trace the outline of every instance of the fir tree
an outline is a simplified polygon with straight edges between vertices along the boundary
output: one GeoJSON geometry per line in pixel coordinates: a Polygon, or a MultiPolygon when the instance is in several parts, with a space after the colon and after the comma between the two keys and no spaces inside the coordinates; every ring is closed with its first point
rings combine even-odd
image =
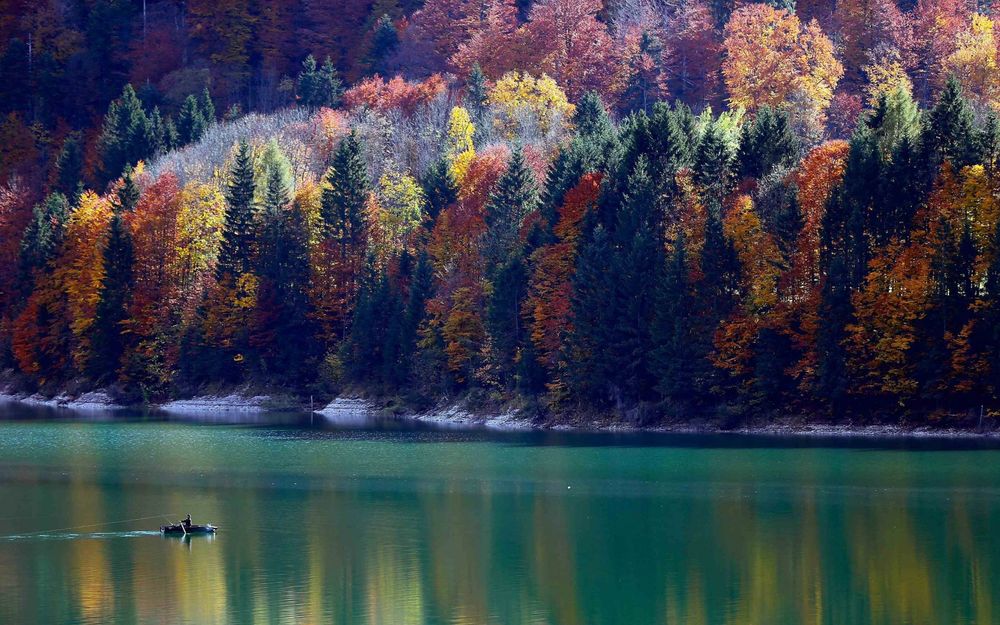
{"type": "Polygon", "coordinates": [[[321,202],[321,214],[326,235],[339,242],[342,254],[346,255],[351,250],[358,250],[364,240],[365,230],[365,206],[368,196],[370,184],[366,166],[363,159],[361,145],[356,134],[353,132],[342,140],[333,156],[331,165],[325,176],[326,185],[323,190],[321,202]]]}
{"type": "Polygon", "coordinates": [[[99,149],[102,160],[102,170],[104,181],[109,181],[119,176],[126,166],[133,165],[152,154],[150,122],[132,86],[126,85],[120,98],[112,102],[105,117],[102,133],[99,139],[99,149]]]}
{"type": "Polygon", "coordinates": [[[829,262],[821,294],[821,302],[819,312],[820,325],[818,331],[816,346],[818,361],[817,372],[818,396],[821,401],[830,407],[833,416],[838,417],[843,415],[847,407],[847,396],[849,385],[846,348],[844,344],[847,334],[846,328],[853,315],[850,285],[850,270],[838,253],[829,262]]]}
{"type": "Polygon", "coordinates": [[[23,297],[29,295],[34,282],[33,278],[36,273],[45,269],[55,257],[63,241],[65,227],[71,213],[71,205],[64,194],[56,192],[51,194],[41,203],[34,206],[32,217],[22,237],[19,253],[19,281],[23,297]]]}
{"type": "Polygon", "coordinates": [[[486,327],[490,337],[490,358],[498,373],[501,386],[508,390],[514,387],[518,357],[524,338],[521,310],[527,291],[528,273],[521,255],[515,254],[510,257],[496,270],[486,308],[486,327]]]}
{"type": "Polygon", "coordinates": [[[209,90],[208,87],[205,87],[198,102],[200,109],[201,116],[204,121],[206,128],[216,122],[216,109],[209,90]]]}
{"type": "Polygon", "coordinates": [[[76,205],[83,190],[83,175],[84,159],[82,141],[79,133],[72,133],[65,139],[56,164],[57,177],[55,188],[66,197],[71,205],[76,205]]]}
{"type": "Polygon", "coordinates": [[[197,99],[194,95],[189,95],[185,100],[178,115],[177,124],[177,128],[181,145],[185,145],[196,142],[201,138],[206,126],[206,121],[203,115],[197,99]]]}
{"type": "Polygon", "coordinates": [[[250,344],[260,350],[264,364],[270,375],[287,379],[291,382],[300,382],[308,377],[308,366],[314,356],[307,290],[310,275],[308,233],[306,221],[299,208],[291,205],[292,186],[290,165],[273,142],[262,159],[265,170],[265,187],[261,210],[261,226],[258,238],[259,253],[255,273],[260,276],[261,282],[255,328],[250,337],[250,344]]]}
{"type": "Polygon", "coordinates": [[[710,124],[697,147],[694,159],[694,180],[705,190],[706,198],[712,201],[721,202],[723,198],[730,190],[732,177],[731,166],[733,158],[728,146],[716,124],[710,124]]]}
{"type": "Polygon", "coordinates": [[[605,345],[610,363],[609,381],[615,400],[627,406],[645,398],[652,387],[649,364],[650,333],[654,308],[655,280],[661,259],[656,234],[657,213],[655,188],[644,157],[638,160],[635,168],[628,180],[627,189],[612,235],[613,252],[608,260],[614,286],[613,295],[606,305],[613,311],[610,332],[611,341],[605,345]]]}
{"type": "Polygon", "coordinates": [[[138,190],[132,179],[132,171],[127,169],[122,186],[118,190],[113,201],[114,213],[109,225],[109,232],[103,255],[104,276],[102,280],[91,333],[91,352],[88,364],[88,373],[94,380],[103,380],[115,376],[121,365],[127,346],[124,323],[129,319],[128,311],[133,287],[133,247],[131,233],[125,221],[125,215],[133,211],[138,203],[138,190]]]}
{"type": "Polygon", "coordinates": [[[576,108],[573,120],[578,135],[591,136],[607,135],[614,132],[614,128],[598,93],[590,91],[584,94],[576,108]]]}
{"type": "Polygon", "coordinates": [[[688,275],[685,238],[681,234],[674,245],[674,250],[662,273],[662,278],[657,282],[656,299],[656,309],[652,331],[651,368],[656,378],[656,389],[672,408],[683,410],[696,402],[696,373],[700,355],[696,348],[698,339],[692,326],[697,314],[691,286],[688,275]]]}
{"type": "Polygon", "coordinates": [[[936,174],[939,164],[948,159],[957,169],[975,162],[978,156],[976,134],[972,110],[962,94],[961,86],[955,77],[951,76],[933,108],[927,113],[922,138],[923,148],[929,169],[925,174],[932,179],[936,174]]]}
{"type": "Polygon", "coordinates": [[[383,14],[376,22],[372,38],[368,59],[369,67],[376,72],[384,71],[386,62],[399,46],[399,36],[396,27],[392,20],[387,14],[383,14]]]}
{"type": "Polygon", "coordinates": [[[612,368],[607,349],[610,339],[610,329],[614,319],[614,311],[609,303],[614,296],[615,278],[608,267],[612,249],[609,234],[602,224],[597,224],[583,239],[578,253],[572,278],[571,305],[571,330],[566,342],[564,361],[567,382],[574,396],[585,402],[595,402],[605,406],[608,401],[612,368]]]}
{"type": "Polygon", "coordinates": [[[428,229],[432,228],[433,223],[442,210],[458,200],[458,188],[450,167],[445,159],[439,159],[428,168],[421,180],[421,184],[427,203],[427,214],[431,221],[428,225],[428,229]]]}
{"type": "Polygon", "coordinates": [[[484,244],[484,257],[488,264],[488,272],[497,269],[518,249],[520,230],[524,219],[538,207],[539,201],[537,186],[533,173],[528,166],[521,148],[516,146],[511,156],[507,168],[495,185],[486,207],[485,221],[487,228],[484,244]]]}
{"type": "Polygon", "coordinates": [[[250,146],[246,140],[241,140],[235,155],[234,161],[229,173],[229,179],[225,193],[226,209],[223,231],[223,237],[217,267],[217,276],[220,280],[225,276],[234,279],[250,270],[255,234],[255,222],[256,208],[254,200],[255,195],[254,164],[250,146]]]}
{"type": "Polygon", "coordinates": [[[741,136],[738,156],[740,176],[759,179],[771,172],[774,168],[792,165],[799,155],[799,144],[789,124],[787,113],[764,107],[759,110],[751,123],[745,125],[741,136]]]}

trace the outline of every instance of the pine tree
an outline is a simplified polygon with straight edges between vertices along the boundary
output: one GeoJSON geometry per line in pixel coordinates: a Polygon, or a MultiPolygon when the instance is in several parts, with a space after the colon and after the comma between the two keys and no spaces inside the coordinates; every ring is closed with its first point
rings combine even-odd
{"type": "Polygon", "coordinates": [[[614,312],[609,304],[615,293],[615,277],[608,268],[612,250],[609,234],[602,224],[598,224],[594,227],[586,229],[576,261],[572,281],[571,304],[571,330],[567,338],[563,363],[566,373],[566,380],[574,396],[581,401],[606,405],[609,399],[611,364],[607,350],[609,344],[614,312]]]}
{"type": "Polygon", "coordinates": [[[153,153],[150,122],[132,86],[126,85],[120,98],[112,102],[105,117],[102,133],[99,139],[99,149],[102,160],[102,174],[105,182],[117,178],[126,167],[146,158],[153,153]]]}
{"type": "Polygon", "coordinates": [[[169,143],[166,126],[158,106],[154,108],[149,118],[150,126],[150,134],[151,150],[153,155],[157,155],[164,154],[175,146],[169,143]]]}
{"type": "Polygon", "coordinates": [[[344,90],[343,85],[335,66],[329,56],[327,56],[320,70],[318,78],[318,95],[320,96],[317,100],[319,106],[324,106],[333,108],[338,107],[344,90]]]}
{"type": "Polygon", "coordinates": [[[113,203],[114,213],[109,225],[109,232],[103,255],[104,276],[102,280],[91,335],[91,352],[88,364],[88,374],[95,380],[113,379],[121,365],[127,346],[124,324],[129,318],[128,312],[133,286],[133,247],[131,233],[125,221],[125,215],[134,211],[139,199],[139,192],[132,178],[132,171],[127,169],[122,186],[116,193],[113,203]]]}
{"type": "Polygon", "coordinates": [[[34,283],[34,277],[37,272],[44,270],[55,257],[63,241],[66,224],[72,211],[70,203],[63,194],[56,192],[51,194],[41,203],[34,206],[32,217],[22,237],[19,252],[19,282],[24,298],[29,295],[34,283]]]}
{"type": "Polygon", "coordinates": [[[209,90],[208,87],[205,87],[198,102],[200,109],[201,116],[205,123],[206,128],[216,122],[216,109],[209,90]]]}
{"type": "Polygon", "coordinates": [[[829,262],[822,288],[819,315],[820,324],[817,336],[816,347],[818,358],[817,372],[818,382],[817,394],[819,399],[830,407],[833,416],[837,417],[842,416],[847,407],[847,398],[849,383],[846,348],[844,344],[847,334],[846,328],[853,315],[851,302],[850,275],[849,268],[838,253],[829,262]]]}
{"type": "Polygon", "coordinates": [[[297,88],[296,93],[300,104],[307,107],[313,107],[322,106],[323,97],[316,60],[314,56],[310,53],[305,59],[297,79],[297,88]]]}
{"type": "Polygon", "coordinates": [[[298,207],[291,205],[292,183],[290,164],[272,141],[262,159],[265,171],[265,187],[261,210],[261,226],[258,238],[259,252],[256,261],[256,273],[261,279],[260,294],[255,326],[250,336],[250,344],[261,352],[263,362],[270,376],[300,382],[308,377],[308,366],[315,354],[312,328],[308,316],[309,311],[308,286],[310,276],[308,230],[305,219],[298,207]]]}
{"type": "Polygon", "coordinates": [[[396,27],[392,20],[387,14],[383,14],[377,21],[373,32],[368,59],[369,67],[376,72],[384,71],[386,62],[398,47],[399,37],[396,27]]]}
{"type": "Polygon", "coordinates": [[[495,185],[486,207],[485,221],[487,229],[484,242],[483,252],[489,272],[497,269],[518,249],[520,230],[524,219],[538,207],[539,201],[537,186],[534,176],[527,164],[522,150],[519,146],[514,149],[507,168],[495,185]]]}
{"type": "Polygon", "coordinates": [[[433,224],[440,212],[458,200],[458,190],[456,182],[447,161],[443,159],[439,159],[432,164],[422,178],[421,183],[427,203],[427,214],[431,222],[428,226],[428,230],[432,228],[433,224]]]}
{"type": "Polygon", "coordinates": [[[931,178],[936,177],[938,165],[948,159],[957,168],[976,162],[978,155],[976,133],[972,110],[963,95],[960,83],[953,75],[947,82],[945,87],[933,108],[927,113],[922,138],[923,151],[929,168],[925,174],[931,178]]]}
{"type": "Polygon", "coordinates": [[[694,181],[704,189],[705,196],[708,201],[720,202],[731,189],[732,174],[731,167],[733,157],[726,142],[715,123],[709,125],[697,147],[694,159],[694,181]]]}
{"type": "Polygon", "coordinates": [[[325,176],[326,185],[323,190],[321,202],[321,214],[326,235],[339,243],[343,257],[351,250],[357,250],[364,240],[365,230],[365,207],[368,197],[370,185],[367,169],[362,154],[361,144],[356,133],[352,132],[342,140],[333,156],[331,165],[325,176]]]}
{"type": "Polygon", "coordinates": [[[196,142],[201,138],[206,126],[206,121],[203,115],[197,99],[194,95],[189,95],[185,100],[178,115],[177,124],[177,128],[181,145],[185,145],[196,142]]]}
{"type": "Polygon", "coordinates": [[[496,271],[487,303],[485,324],[490,337],[490,359],[499,374],[501,387],[509,390],[514,387],[519,352],[524,342],[524,331],[521,310],[527,292],[528,274],[523,258],[518,254],[513,254],[496,271]]]}
{"type": "Polygon", "coordinates": [[[479,127],[487,111],[488,99],[488,87],[486,78],[478,62],[475,62],[471,70],[469,77],[466,83],[466,89],[464,97],[464,103],[465,107],[469,112],[475,125],[479,127]]]}
{"type": "Polygon", "coordinates": [[[627,189],[612,235],[612,253],[609,264],[614,286],[613,297],[605,304],[612,310],[611,341],[605,346],[611,366],[609,381],[616,401],[628,405],[646,398],[652,386],[649,364],[650,335],[655,299],[655,279],[662,260],[656,234],[657,215],[655,186],[648,172],[645,158],[641,156],[628,180],[627,189]]]}
{"type": "Polygon", "coordinates": [[[56,163],[57,177],[55,189],[67,197],[71,205],[76,205],[83,190],[83,175],[84,159],[82,141],[79,133],[72,133],[65,140],[56,163]]]}
{"type": "Polygon", "coordinates": [[[688,275],[685,238],[681,234],[674,245],[674,251],[662,271],[662,278],[657,282],[656,299],[656,310],[651,334],[652,338],[651,368],[656,380],[656,390],[674,409],[683,410],[692,406],[696,400],[696,375],[699,358],[705,358],[696,348],[699,337],[695,336],[692,324],[697,314],[692,289],[688,275]]]}
{"type": "Polygon", "coordinates": [[[582,97],[576,109],[573,120],[574,125],[578,134],[586,136],[599,136],[614,133],[614,128],[598,92],[587,92],[582,97]]]}
{"type": "Polygon", "coordinates": [[[799,144],[789,124],[787,113],[764,107],[758,111],[752,123],[745,125],[741,136],[738,156],[740,176],[759,179],[771,172],[774,168],[793,164],[799,155],[799,144]]]}
{"type": "Polygon", "coordinates": [[[255,222],[256,208],[254,200],[255,195],[254,166],[251,148],[245,139],[240,141],[230,172],[225,195],[226,201],[226,210],[223,231],[223,237],[217,267],[217,277],[221,280],[225,276],[234,279],[250,270],[255,234],[255,222]]]}

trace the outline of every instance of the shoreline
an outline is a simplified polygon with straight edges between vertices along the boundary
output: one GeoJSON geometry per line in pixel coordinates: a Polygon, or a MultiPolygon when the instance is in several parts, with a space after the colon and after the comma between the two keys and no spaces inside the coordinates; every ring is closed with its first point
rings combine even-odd
{"type": "Polygon", "coordinates": [[[569,422],[536,420],[522,417],[513,409],[485,413],[468,410],[459,403],[443,404],[431,410],[392,412],[373,401],[358,397],[342,396],[313,411],[286,396],[233,392],[202,395],[155,404],[126,405],[115,403],[107,390],[99,389],[73,397],[65,393],[50,398],[39,394],[16,393],[8,389],[0,389],[0,404],[13,403],[29,407],[45,408],[92,416],[96,413],[110,413],[141,410],[176,417],[233,417],[238,424],[245,416],[247,422],[258,422],[269,413],[298,413],[315,415],[334,425],[359,426],[378,421],[393,421],[417,423],[445,429],[510,431],[540,431],[621,434],[651,433],[670,434],[756,436],[798,436],[814,438],[887,438],[1000,439],[1000,429],[921,425],[879,423],[871,424],[810,422],[806,420],[786,419],[763,423],[750,423],[731,428],[707,420],[674,421],[646,426],[638,426],[616,421],[602,420],[569,422]]]}

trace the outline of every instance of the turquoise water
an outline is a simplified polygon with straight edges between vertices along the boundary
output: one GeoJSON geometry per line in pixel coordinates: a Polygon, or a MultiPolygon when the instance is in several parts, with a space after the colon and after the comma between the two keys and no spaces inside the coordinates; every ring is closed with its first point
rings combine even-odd
{"type": "MultiPolygon", "coordinates": [[[[279,424],[229,425],[136,421],[0,420],[0,623],[122,623],[569,624],[983,624],[1000,622],[1000,450],[978,444],[937,441],[914,443],[740,437],[435,431],[381,426],[341,430],[293,416],[279,424]],[[187,513],[223,528],[215,538],[163,539],[156,528],[187,513]]],[[[26,416],[1,405],[0,417],[26,416]]]]}

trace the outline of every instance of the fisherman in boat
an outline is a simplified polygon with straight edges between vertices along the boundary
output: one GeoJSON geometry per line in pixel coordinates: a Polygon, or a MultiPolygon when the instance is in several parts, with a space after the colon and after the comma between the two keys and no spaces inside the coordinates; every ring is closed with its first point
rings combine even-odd
{"type": "Polygon", "coordinates": [[[181,522],[184,526],[185,530],[190,530],[191,526],[192,523],[190,514],[188,514],[185,519],[181,522]]]}

